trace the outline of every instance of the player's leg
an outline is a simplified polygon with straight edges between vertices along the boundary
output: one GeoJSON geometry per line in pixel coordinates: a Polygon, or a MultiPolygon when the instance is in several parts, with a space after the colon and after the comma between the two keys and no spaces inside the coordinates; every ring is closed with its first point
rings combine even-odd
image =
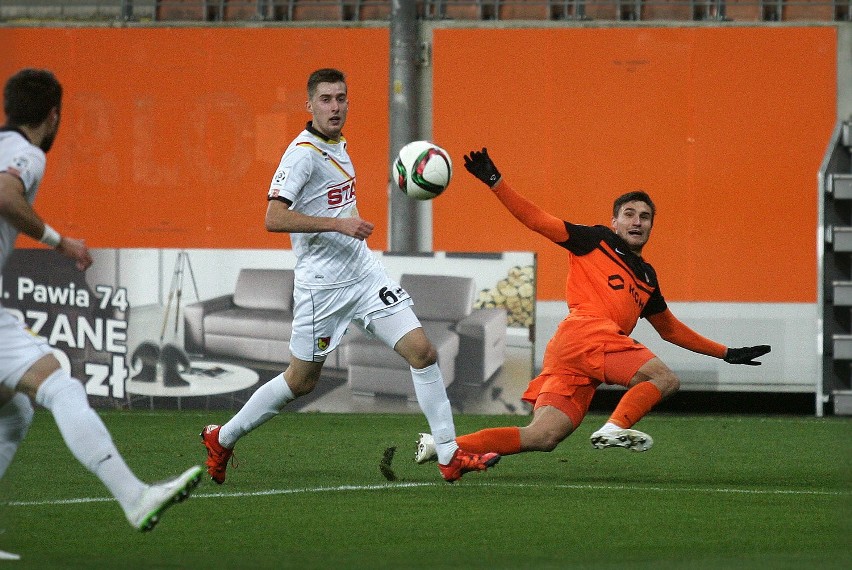
{"type": "Polygon", "coordinates": [[[440,464],[448,464],[458,448],[452,411],[441,371],[437,363],[437,353],[410,307],[391,315],[374,319],[370,324],[370,330],[403,357],[409,364],[416,397],[421,409],[425,415],[434,439],[440,464]]]}
{"type": "Polygon", "coordinates": [[[643,364],[631,379],[628,385],[629,389],[624,395],[613,413],[610,421],[623,428],[628,428],[634,425],[652,409],[659,402],[677,392],[680,384],[676,375],[658,358],[654,357],[643,364]]]}
{"type": "Polygon", "coordinates": [[[647,451],[654,443],[649,435],[631,428],[657,404],[663,399],[675,393],[679,388],[679,379],[664,363],[646,348],[642,347],[636,350],[606,354],[606,366],[607,382],[624,385],[628,388],[607,422],[590,437],[595,448],[622,447],[637,451],[647,451]]]}
{"type": "Polygon", "coordinates": [[[49,353],[51,349],[43,339],[38,339],[29,333],[21,322],[7,310],[0,306],[0,478],[2,478],[13,459],[32,422],[33,410],[31,401],[26,395],[16,392],[16,387],[21,376],[36,360],[49,353]]]}
{"type": "Polygon", "coordinates": [[[127,465],[115,446],[107,429],[98,415],[90,406],[82,383],[72,377],[60,367],[58,360],[50,353],[39,358],[23,375],[17,385],[17,390],[26,394],[51,412],[65,443],[76,459],[101,480],[121,506],[130,523],[139,530],[150,530],[157,523],[162,512],[172,504],[184,500],[200,480],[201,468],[193,467],[168,482],[154,485],[148,485],[139,480],[127,465]]]}
{"type": "Polygon", "coordinates": [[[227,423],[223,425],[219,434],[219,443],[228,448],[232,448],[239,439],[255,429],[279,413],[286,404],[303,395],[310,393],[314,388],[320,376],[323,362],[307,362],[293,357],[285,372],[276,376],[258,388],[240,410],[227,423]]]}
{"type": "MultiPolygon", "coordinates": [[[[4,386],[0,385],[0,478],[1,480],[12,460],[32,421],[33,409],[28,398],[22,394],[18,394],[4,386]]],[[[20,555],[2,550],[0,550],[0,560],[20,560],[20,555]]]]}
{"type": "Polygon", "coordinates": [[[83,385],[61,368],[57,359],[51,354],[42,357],[26,371],[18,384],[17,389],[25,393],[41,406],[50,411],[68,448],[79,462],[101,479],[126,512],[142,495],[146,485],[134,475],[116,449],[109,433],[97,414],[90,406],[83,385]]]}
{"type": "MultiPolygon", "coordinates": [[[[484,429],[457,437],[456,441],[462,448],[474,453],[484,453],[492,451],[502,456],[515,454],[528,451],[551,451],[574,430],[569,418],[562,412],[550,405],[534,409],[532,422],[524,427],[510,426],[484,429]]],[[[427,434],[419,434],[415,458],[416,463],[423,463],[437,459],[431,436],[427,434]]]]}
{"type": "MultiPolygon", "coordinates": [[[[521,399],[535,405],[533,419],[527,427],[490,428],[456,438],[459,444],[472,450],[491,449],[503,455],[529,451],[551,451],[579,426],[586,414],[596,388],[601,383],[583,374],[543,373],[531,381],[521,399]]],[[[581,359],[588,358],[584,343],[578,350],[577,339],[584,338],[587,333],[582,330],[575,330],[579,325],[567,319],[561,322],[555,335],[547,344],[544,357],[545,369],[558,370],[583,370],[581,359]]],[[[427,457],[421,440],[418,444],[415,460],[427,457]]]]}
{"type": "MultiPolygon", "coordinates": [[[[458,444],[464,449],[480,454],[490,449],[501,455],[508,455],[531,451],[549,452],[555,449],[559,443],[568,437],[584,419],[598,383],[589,379],[584,379],[585,383],[580,384],[560,382],[558,376],[551,376],[549,383],[539,383],[536,378],[531,384],[532,390],[537,393],[532,421],[525,427],[509,427],[489,428],[457,437],[458,444]],[[537,392],[540,388],[546,386],[547,390],[554,389],[560,392],[537,392]]],[[[429,446],[429,438],[421,434],[414,460],[421,464],[430,459],[429,446]]],[[[579,378],[571,375],[572,382],[577,382],[579,378]]]]}
{"type": "Polygon", "coordinates": [[[547,391],[540,392],[535,402],[533,421],[526,427],[521,429],[521,451],[541,451],[548,452],[554,450],[558,444],[572,434],[585,418],[596,389],[599,383],[591,379],[574,376],[569,376],[571,382],[559,381],[559,376],[552,376],[543,386],[547,391]]]}
{"type": "Polygon", "coordinates": [[[286,370],[259,387],[233,417],[221,426],[213,424],[206,426],[201,433],[202,441],[207,451],[206,467],[211,479],[217,483],[222,484],[226,477],[226,468],[238,440],[278,414],[286,404],[313,391],[320,378],[326,355],[338,345],[351,319],[342,300],[345,295],[345,288],[326,291],[308,290],[296,288],[294,292],[294,311],[293,328],[290,341],[291,360],[286,370]]]}
{"type": "Polygon", "coordinates": [[[496,464],[500,458],[498,454],[491,452],[476,454],[460,448],[455,439],[455,428],[450,401],[447,394],[443,376],[437,362],[437,351],[426,335],[409,305],[397,312],[372,319],[368,326],[369,330],[403,357],[409,364],[416,397],[429,425],[435,448],[440,470],[445,480],[452,482],[460,478],[465,472],[485,470],[496,464]]]}
{"type": "Polygon", "coordinates": [[[360,289],[360,300],[356,321],[387,346],[393,349],[405,359],[409,365],[417,401],[429,424],[440,464],[449,464],[458,448],[453,417],[442,374],[437,362],[437,351],[423,330],[420,322],[411,308],[413,303],[407,292],[381,270],[376,270],[355,289],[360,289]],[[387,304],[388,297],[380,292],[394,291],[391,304],[387,304]]]}
{"type": "Polygon", "coordinates": [[[529,425],[519,430],[520,451],[536,451],[549,452],[554,450],[558,444],[570,435],[574,430],[573,422],[565,413],[558,408],[551,405],[544,405],[535,407],[532,420],[529,425]]]}
{"type": "Polygon", "coordinates": [[[206,467],[211,479],[219,484],[224,483],[227,465],[233,454],[233,449],[238,440],[277,415],[287,403],[313,390],[320,376],[323,362],[307,362],[294,357],[285,372],[277,375],[253,392],[249,399],[231,419],[221,426],[213,424],[206,426],[201,433],[201,437],[207,451],[206,467]]]}
{"type": "Polygon", "coordinates": [[[0,480],[11,463],[20,444],[23,440],[31,424],[34,413],[30,400],[23,394],[17,393],[6,387],[0,385],[0,480]]]}

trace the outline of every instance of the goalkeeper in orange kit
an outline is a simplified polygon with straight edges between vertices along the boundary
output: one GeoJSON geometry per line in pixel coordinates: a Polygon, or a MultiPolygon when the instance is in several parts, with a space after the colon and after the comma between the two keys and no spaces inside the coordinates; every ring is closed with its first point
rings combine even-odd
{"type": "MultiPolygon", "coordinates": [[[[577,428],[585,416],[595,391],[601,383],[620,385],[627,389],[608,421],[590,437],[594,448],[620,447],[638,451],[648,451],[654,442],[649,435],[631,428],[659,402],[679,390],[679,378],[646,347],[629,336],[640,318],[646,318],[663,339],[692,351],[721,359],[732,364],[760,365],[755,359],[771,351],[768,345],[738,348],[730,348],[701,336],[676,318],[668,308],[660,290],[655,269],[640,256],[653,228],[655,206],[646,192],[636,190],[615,199],[610,227],[577,225],[560,219],[542,210],[510,187],[483,148],[464,157],[466,169],[487,185],[511,214],[527,227],[567,250],[570,263],[566,287],[566,297],[570,311],[547,346],[540,375],[531,381],[522,398],[534,405],[532,421],[527,426],[491,428],[458,437],[458,444],[473,453],[492,452],[507,455],[528,451],[551,451],[577,428]]],[[[428,434],[420,434],[414,459],[420,464],[434,459],[434,450],[428,434]]]]}

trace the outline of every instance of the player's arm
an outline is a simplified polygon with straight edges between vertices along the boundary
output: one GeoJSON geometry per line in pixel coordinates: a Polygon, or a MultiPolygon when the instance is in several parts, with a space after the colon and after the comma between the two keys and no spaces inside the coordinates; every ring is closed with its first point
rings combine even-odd
{"type": "Polygon", "coordinates": [[[338,218],[310,216],[296,211],[290,208],[291,204],[287,199],[269,199],[265,222],[267,231],[274,232],[301,233],[336,232],[361,240],[367,239],[372,233],[375,225],[358,217],[342,217],[338,218]]]}
{"type": "Polygon", "coordinates": [[[759,365],[762,363],[753,360],[771,351],[771,347],[766,345],[738,348],[729,348],[700,335],[676,318],[670,310],[667,308],[662,312],[647,316],[647,319],[663,339],[686,349],[699,353],[722,359],[733,364],[759,365]]]}
{"type": "Polygon", "coordinates": [[[0,176],[0,215],[19,231],[37,240],[42,238],[45,228],[45,224],[32,208],[24,196],[24,190],[23,182],[18,178],[4,171],[0,176]]]}
{"type": "Polygon", "coordinates": [[[539,233],[554,242],[561,243],[568,239],[568,232],[563,221],[543,210],[527,198],[519,194],[505,182],[488,154],[487,149],[483,147],[482,151],[471,151],[469,156],[464,157],[466,169],[484,183],[488,185],[508,211],[528,228],[539,233]]]}
{"type": "Polygon", "coordinates": [[[27,201],[24,194],[25,189],[22,181],[17,177],[7,172],[0,172],[0,216],[19,231],[34,239],[53,247],[62,254],[76,261],[77,268],[82,271],[89,267],[92,261],[89,251],[82,240],[62,236],[42,220],[27,201]]]}

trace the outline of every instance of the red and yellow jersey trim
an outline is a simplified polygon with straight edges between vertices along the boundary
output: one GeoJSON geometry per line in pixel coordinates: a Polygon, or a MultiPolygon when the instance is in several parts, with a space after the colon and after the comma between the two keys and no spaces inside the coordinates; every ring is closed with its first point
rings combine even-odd
{"type": "Polygon", "coordinates": [[[300,142],[295,146],[307,147],[312,149],[321,154],[324,158],[328,160],[345,176],[347,180],[354,178],[354,175],[347,172],[345,168],[338,162],[327,152],[318,147],[312,143],[308,142],[300,142]]]}

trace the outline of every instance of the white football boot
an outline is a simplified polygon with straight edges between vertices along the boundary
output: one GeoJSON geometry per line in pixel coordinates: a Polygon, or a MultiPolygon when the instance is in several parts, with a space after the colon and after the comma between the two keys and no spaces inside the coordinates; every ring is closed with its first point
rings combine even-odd
{"type": "Polygon", "coordinates": [[[416,463],[423,464],[428,462],[437,461],[438,458],[433,436],[429,433],[420,433],[416,445],[415,455],[414,459],[416,463]]]}
{"type": "Polygon", "coordinates": [[[158,522],[163,512],[172,505],[183,501],[188,498],[193,489],[199,484],[203,470],[200,466],[194,466],[178,476],[168,480],[148,486],[137,503],[126,515],[128,520],[133,527],[143,532],[150,531],[158,522]]]}
{"type": "Polygon", "coordinates": [[[597,449],[602,449],[612,447],[620,447],[639,452],[643,452],[649,450],[653,444],[653,439],[647,434],[637,430],[631,429],[614,428],[606,429],[602,428],[592,434],[590,440],[593,447],[597,449]]]}
{"type": "Polygon", "coordinates": [[[0,551],[0,560],[5,560],[9,561],[16,560],[20,560],[21,556],[20,555],[1,550],[0,551]]]}

